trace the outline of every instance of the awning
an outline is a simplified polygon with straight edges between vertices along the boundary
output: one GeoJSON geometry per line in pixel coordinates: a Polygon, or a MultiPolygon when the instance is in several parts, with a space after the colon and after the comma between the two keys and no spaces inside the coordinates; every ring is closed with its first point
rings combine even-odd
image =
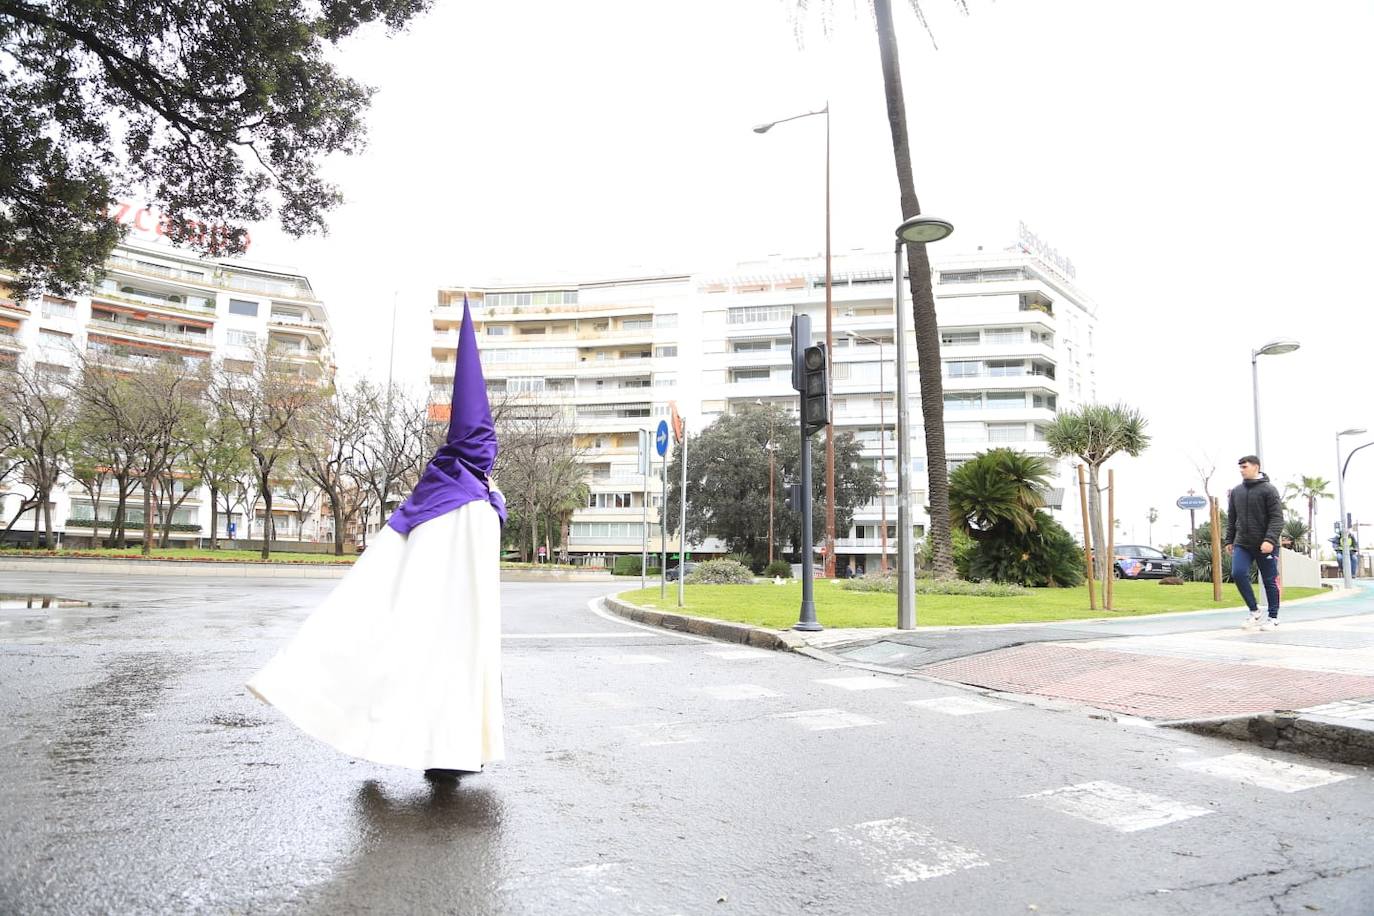
{"type": "Polygon", "coordinates": [[[3,316],[0,316],[0,327],[16,330],[19,328],[19,320],[3,316]]]}
{"type": "MultiPolygon", "coordinates": [[[[186,317],[179,314],[171,315],[150,311],[136,307],[114,303],[106,300],[92,297],[92,305],[107,310],[125,314],[141,320],[152,320],[170,322],[209,329],[214,327],[213,322],[209,321],[186,317]]],[[[169,303],[168,310],[174,310],[179,307],[169,303]]]]}

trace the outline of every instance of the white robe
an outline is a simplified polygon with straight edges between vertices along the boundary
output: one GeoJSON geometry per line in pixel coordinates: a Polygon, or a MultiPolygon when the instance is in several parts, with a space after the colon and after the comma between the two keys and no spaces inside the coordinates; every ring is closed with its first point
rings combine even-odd
{"type": "Polygon", "coordinates": [[[488,502],[473,502],[416,526],[407,536],[385,526],[291,642],[247,683],[254,695],[276,707],[305,732],[350,756],[415,769],[439,768],[472,771],[504,757],[500,652],[500,519],[488,502]]]}

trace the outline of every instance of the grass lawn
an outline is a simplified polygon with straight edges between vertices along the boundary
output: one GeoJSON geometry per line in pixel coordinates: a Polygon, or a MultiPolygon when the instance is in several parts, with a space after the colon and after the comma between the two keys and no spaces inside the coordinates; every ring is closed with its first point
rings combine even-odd
{"type": "MultiPolygon", "coordinates": [[[[1233,585],[1223,585],[1223,601],[1213,602],[1211,583],[1187,583],[1177,586],[1163,586],[1152,580],[1115,582],[1114,611],[1089,610],[1086,586],[1073,589],[1036,589],[1028,596],[993,598],[940,595],[917,595],[917,624],[924,626],[1001,624],[1134,616],[1166,612],[1244,607],[1233,585]]],[[[794,579],[780,586],[769,583],[749,585],[686,585],[684,613],[772,628],[786,628],[797,622],[802,585],[794,579]]],[[[826,627],[890,627],[896,624],[896,594],[847,591],[829,580],[815,582],[816,617],[826,627]]],[[[669,583],[666,599],[659,599],[659,587],[622,593],[617,597],[638,606],[669,611],[677,611],[677,585],[669,583]]],[[[1324,589],[1284,588],[1285,601],[1323,593],[1324,589]]]]}
{"type": "MultiPolygon", "coordinates": [[[[147,559],[160,559],[233,562],[261,562],[261,555],[259,550],[247,550],[180,548],[158,549],[154,548],[147,559]]],[[[8,549],[0,553],[0,557],[52,556],[73,557],[90,557],[132,559],[144,559],[139,546],[126,549],[78,549],[55,551],[36,551],[8,549]]],[[[280,563],[300,563],[351,564],[357,557],[350,555],[337,557],[332,554],[294,553],[272,551],[269,562],[280,563]]]]}

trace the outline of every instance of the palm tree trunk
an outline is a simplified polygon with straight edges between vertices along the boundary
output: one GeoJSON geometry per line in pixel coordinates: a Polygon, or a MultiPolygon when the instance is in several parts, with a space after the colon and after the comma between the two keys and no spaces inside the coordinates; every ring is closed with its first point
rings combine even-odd
{"type": "Polygon", "coordinates": [[[1315,554],[1315,538],[1313,528],[1314,523],[1315,501],[1314,497],[1309,495],[1308,500],[1308,532],[1307,536],[1309,557],[1315,554]]]}
{"type": "Polygon", "coordinates": [[[1102,522],[1099,480],[1099,465],[1089,464],[1089,507],[1091,534],[1093,543],[1094,571],[1099,582],[1105,581],[1105,577],[1111,574],[1113,559],[1107,556],[1106,545],[1102,522]]]}
{"type": "MultiPolygon", "coordinates": [[[[943,420],[943,399],[938,324],[934,304],[929,263],[925,243],[914,243],[907,246],[907,261],[914,322],[922,414],[926,447],[932,571],[937,578],[952,578],[956,575],[952,556],[947,467],[943,420]]],[[[886,94],[888,117],[899,186],[903,220],[921,213],[920,204],[914,187],[901,74],[890,0],[874,0],[873,4],[886,94]]],[[[912,532],[902,532],[902,537],[910,537],[912,532]]],[[[910,443],[901,443],[904,451],[910,443]]]]}

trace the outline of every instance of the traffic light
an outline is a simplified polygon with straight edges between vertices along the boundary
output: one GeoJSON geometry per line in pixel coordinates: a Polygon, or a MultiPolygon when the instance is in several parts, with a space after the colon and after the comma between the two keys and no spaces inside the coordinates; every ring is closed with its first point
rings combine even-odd
{"type": "Polygon", "coordinates": [[[798,483],[787,485],[785,498],[787,510],[798,512],[804,511],[803,503],[804,499],[802,485],[798,483]]]}
{"type": "Polygon", "coordinates": [[[803,432],[808,436],[829,425],[829,404],[826,350],[822,343],[805,348],[802,354],[801,363],[803,386],[801,391],[803,432]]]}

